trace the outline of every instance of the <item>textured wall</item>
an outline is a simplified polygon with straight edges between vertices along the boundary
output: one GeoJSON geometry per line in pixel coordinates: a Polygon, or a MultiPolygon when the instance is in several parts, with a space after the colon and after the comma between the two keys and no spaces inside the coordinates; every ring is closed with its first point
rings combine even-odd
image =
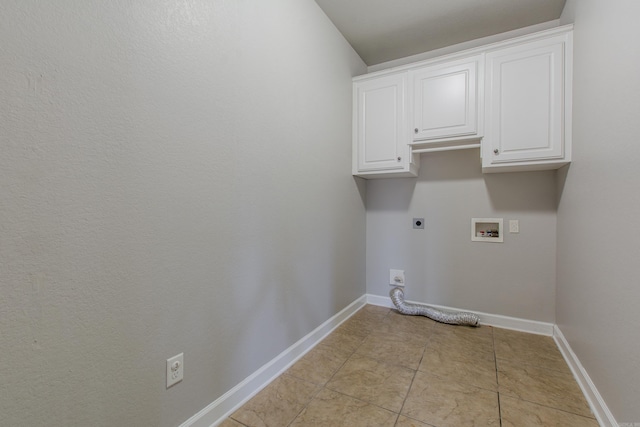
{"type": "Polygon", "coordinates": [[[634,0],[620,0],[609,2],[590,0],[568,0],[563,19],[575,23],[574,38],[574,160],[559,182],[564,184],[558,211],[558,258],[557,323],[619,423],[640,423],[640,408],[637,403],[640,392],[640,351],[638,305],[640,298],[640,226],[637,221],[640,216],[640,146],[637,141],[640,130],[640,80],[638,71],[640,67],[640,28],[636,20],[640,13],[640,3],[634,0]]]}
{"type": "Polygon", "coordinates": [[[364,65],[312,0],[123,1],[66,0],[53,2],[24,0],[0,2],[0,348],[0,411],[3,425],[91,426],[173,426],[190,417],[365,292],[365,217],[362,184],[351,177],[351,76],[365,72],[364,65]],[[165,390],[165,359],[182,351],[185,358],[185,381],[165,390]]]}
{"type": "Polygon", "coordinates": [[[389,268],[405,269],[406,277],[406,298],[410,300],[546,322],[555,322],[556,171],[485,174],[481,172],[479,149],[422,154],[420,176],[416,179],[405,179],[369,181],[367,185],[367,292],[376,295],[388,295],[389,268]],[[504,243],[471,242],[471,221],[473,217],[503,218],[506,230],[510,219],[520,220],[520,234],[504,234],[504,243]],[[425,230],[412,230],[412,217],[425,217],[425,230]]]}

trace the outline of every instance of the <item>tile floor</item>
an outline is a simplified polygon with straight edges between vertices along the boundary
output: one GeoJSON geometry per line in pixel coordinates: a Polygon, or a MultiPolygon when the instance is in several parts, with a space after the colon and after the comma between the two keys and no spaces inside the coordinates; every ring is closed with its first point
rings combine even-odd
{"type": "Polygon", "coordinates": [[[561,426],[598,427],[585,399],[552,338],[485,326],[477,328],[445,325],[420,316],[404,316],[391,309],[367,305],[344,323],[284,373],[222,423],[222,427],[348,426],[435,427],[456,426],[561,426]]]}

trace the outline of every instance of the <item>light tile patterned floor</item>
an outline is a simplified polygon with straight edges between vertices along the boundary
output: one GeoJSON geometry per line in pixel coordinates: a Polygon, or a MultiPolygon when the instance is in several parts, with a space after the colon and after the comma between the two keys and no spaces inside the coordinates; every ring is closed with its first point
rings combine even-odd
{"type": "Polygon", "coordinates": [[[222,427],[249,427],[324,426],[328,427],[387,426],[393,427],[526,426],[598,427],[586,401],[552,338],[484,326],[478,328],[444,325],[420,316],[404,316],[391,309],[367,305],[337,329],[293,366],[223,422],[222,427]]]}

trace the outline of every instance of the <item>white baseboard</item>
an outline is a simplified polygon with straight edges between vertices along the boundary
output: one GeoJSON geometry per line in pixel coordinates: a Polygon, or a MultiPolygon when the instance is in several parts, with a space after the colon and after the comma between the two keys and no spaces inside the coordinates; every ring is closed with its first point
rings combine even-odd
{"type": "MultiPolygon", "coordinates": [[[[245,403],[303,356],[337,327],[365,305],[369,304],[392,308],[394,307],[389,297],[368,294],[362,296],[276,357],[229,391],[183,423],[180,427],[216,427],[238,408],[245,403]]],[[[585,370],[558,327],[554,324],[506,316],[470,311],[480,317],[481,324],[543,335],[552,336],[568,364],[584,394],[600,426],[619,426],[585,370]]],[[[429,304],[430,307],[450,312],[466,311],[454,308],[429,304]]]]}
{"type": "Polygon", "coordinates": [[[556,343],[572,372],[591,408],[597,420],[601,426],[613,426],[617,427],[619,425],[616,421],[588,374],[571,348],[568,342],[556,324],[554,327],[554,339],[556,343]]]}
{"type": "MultiPolygon", "coordinates": [[[[557,325],[549,323],[472,311],[468,311],[479,316],[482,324],[503,328],[544,335],[552,336],[566,361],[591,408],[599,424],[604,427],[617,427],[618,424],[592,381],[557,325]]],[[[367,303],[392,308],[394,307],[389,297],[367,294],[366,297],[367,303]]],[[[456,308],[427,304],[431,307],[454,313],[464,311],[456,308]]]]}
{"type": "MultiPolygon", "coordinates": [[[[464,311],[478,315],[480,319],[480,323],[485,325],[531,333],[549,336],[554,336],[554,324],[550,323],[531,320],[474,311],[464,310],[440,305],[426,304],[429,306],[443,311],[455,313],[464,311]]],[[[369,304],[393,308],[394,306],[390,297],[367,294],[366,299],[367,303],[369,304]]],[[[415,303],[417,302],[405,301],[409,303],[415,303]]]]}
{"type": "Polygon", "coordinates": [[[366,304],[366,296],[363,295],[348,306],[266,364],[229,391],[183,423],[180,427],[213,427],[223,422],[228,416],[245,403],[277,377],[285,371],[299,359],[321,341],[338,326],[366,304]]]}

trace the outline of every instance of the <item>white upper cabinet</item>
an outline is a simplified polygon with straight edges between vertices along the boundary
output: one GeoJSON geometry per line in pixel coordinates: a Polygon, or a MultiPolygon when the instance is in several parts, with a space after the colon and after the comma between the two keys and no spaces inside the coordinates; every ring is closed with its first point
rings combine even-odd
{"type": "Polygon", "coordinates": [[[527,41],[486,52],[485,126],[482,152],[484,172],[499,172],[527,170],[556,169],[571,161],[571,32],[565,32],[527,41]]]}
{"type": "Polygon", "coordinates": [[[414,177],[418,175],[420,154],[441,151],[481,147],[482,172],[503,172],[556,169],[571,161],[572,67],[572,25],[555,28],[475,48],[462,52],[402,66],[353,78],[353,174],[367,178],[414,177]]]}
{"type": "Polygon", "coordinates": [[[479,137],[479,112],[478,103],[480,98],[479,92],[483,86],[479,83],[482,67],[482,55],[475,56],[417,68],[409,71],[411,86],[410,99],[412,123],[411,131],[413,143],[426,143],[439,140],[456,139],[470,139],[479,137]]]}
{"type": "Polygon", "coordinates": [[[407,90],[407,72],[372,78],[353,82],[354,111],[353,124],[353,174],[369,178],[384,177],[402,177],[417,176],[419,156],[412,156],[411,149],[407,142],[406,94],[407,90]]]}

